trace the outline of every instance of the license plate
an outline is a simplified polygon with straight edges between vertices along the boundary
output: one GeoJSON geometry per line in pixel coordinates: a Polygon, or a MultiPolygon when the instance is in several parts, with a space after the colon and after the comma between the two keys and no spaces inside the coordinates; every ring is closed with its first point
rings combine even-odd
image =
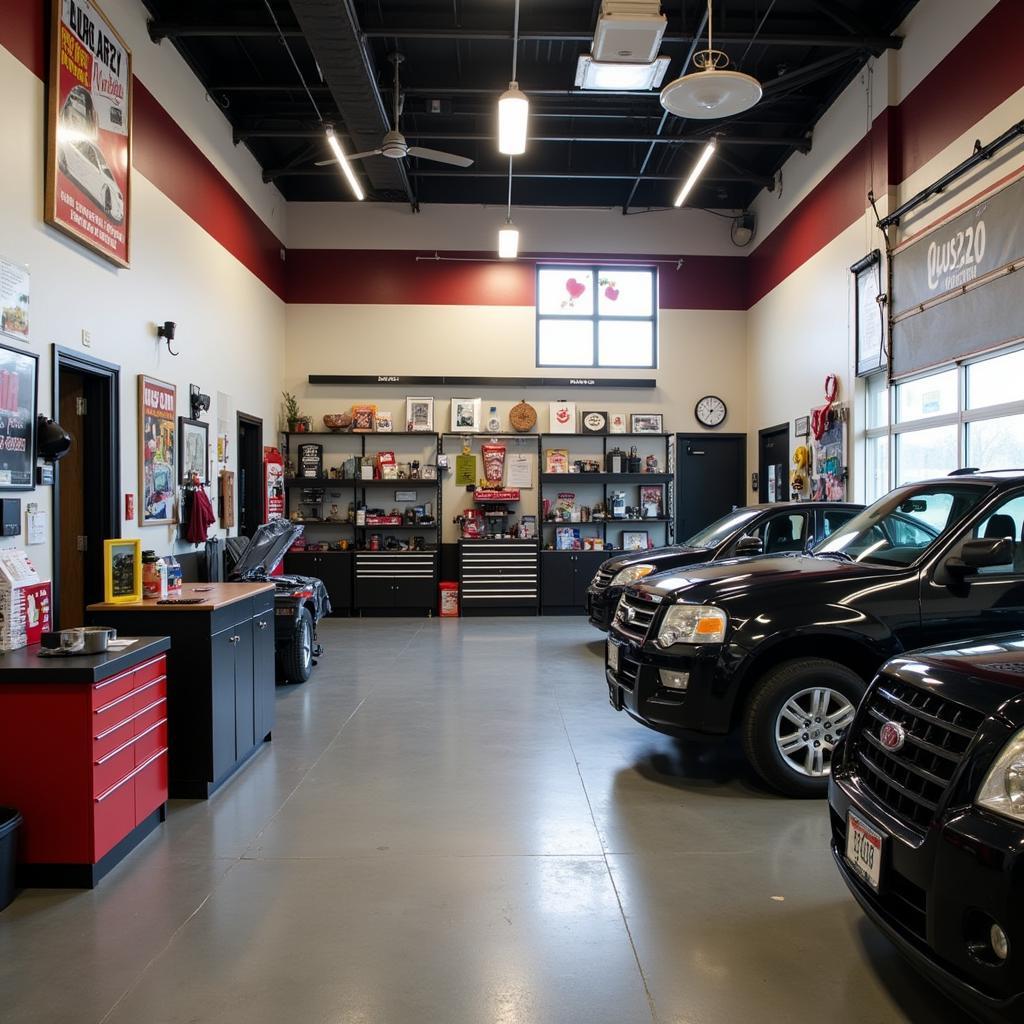
{"type": "Polygon", "coordinates": [[[617,645],[610,640],[606,641],[607,651],[607,665],[613,672],[618,673],[620,664],[621,650],[617,645]]]}
{"type": "Polygon", "coordinates": [[[877,892],[879,887],[883,842],[884,836],[869,826],[853,812],[849,812],[846,853],[846,859],[851,868],[877,892]]]}

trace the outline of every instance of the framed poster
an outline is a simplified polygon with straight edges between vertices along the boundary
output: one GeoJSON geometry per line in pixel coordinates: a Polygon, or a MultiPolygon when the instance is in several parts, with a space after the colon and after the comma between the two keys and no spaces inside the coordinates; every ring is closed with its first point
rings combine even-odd
{"type": "Polygon", "coordinates": [[[177,437],[176,432],[176,385],[139,374],[139,488],[141,495],[139,506],[139,525],[175,524],[175,476],[177,437]]]}
{"type": "Polygon", "coordinates": [[[143,594],[142,571],[142,548],[140,539],[105,539],[103,557],[104,565],[104,601],[108,603],[124,603],[141,601],[143,594]]]}
{"type": "Polygon", "coordinates": [[[631,433],[639,434],[648,433],[663,433],[663,414],[659,413],[633,413],[630,417],[630,423],[631,433]]]}
{"type": "Polygon", "coordinates": [[[452,397],[451,402],[451,432],[456,433],[474,433],[480,431],[481,419],[481,398],[467,399],[452,397]]]}
{"type": "Polygon", "coordinates": [[[208,434],[209,423],[184,417],[178,417],[180,454],[179,467],[179,483],[184,484],[191,481],[195,475],[204,486],[209,484],[208,434]]]}
{"type": "Polygon", "coordinates": [[[608,414],[604,411],[590,411],[584,410],[581,415],[581,431],[585,434],[591,434],[602,435],[608,433],[608,414]]]}
{"type": "Polygon", "coordinates": [[[48,93],[47,150],[45,190],[45,221],[120,267],[129,267],[132,88],[131,54],[121,36],[93,0],[52,0],[50,79],[48,93]]]}
{"type": "Polygon", "coordinates": [[[851,267],[855,282],[855,310],[856,376],[864,376],[872,373],[884,367],[884,307],[879,304],[879,297],[882,293],[881,264],[881,252],[876,249],[851,267]]]}
{"type": "Polygon", "coordinates": [[[30,274],[28,268],[8,260],[0,256],[0,331],[22,341],[29,341],[29,334],[30,274]]]}
{"type": "Polygon", "coordinates": [[[0,345],[0,490],[30,490],[34,488],[34,470],[36,458],[35,443],[37,407],[37,391],[38,357],[31,352],[0,345]]]}
{"type": "Polygon", "coordinates": [[[406,396],[406,431],[411,432],[432,432],[434,428],[433,423],[433,413],[434,399],[430,397],[406,396]]]}

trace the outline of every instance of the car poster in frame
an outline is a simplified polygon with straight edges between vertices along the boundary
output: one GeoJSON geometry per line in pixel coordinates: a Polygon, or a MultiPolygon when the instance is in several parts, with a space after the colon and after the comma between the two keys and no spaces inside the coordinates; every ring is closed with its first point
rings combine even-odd
{"type": "Polygon", "coordinates": [[[132,106],[132,57],[126,43],[93,0],[51,0],[50,78],[48,91],[47,156],[45,178],[45,221],[120,267],[129,267],[132,106]]]}
{"type": "Polygon", "coordinates": [[[35,486],[34,480],[37,401],[38,356],[23,349],[0,345],[0,490],[32,490],[35,486]]]}
{"type": "Polygon", "coordinates": [[[638,434],[650,433],[651,434],[663,432],[663,414],[659,413],[633,413],[630,417],[630,421],[631,433],[638,434]]]}
{"type": "Polygon", "coordinates": [[[177,441],[176,426],[176,386],[141,374],[139,378],[139,484],[141,495],[139,506],[139,525],[176,524],[175,506],[176,454],[177,441]]]}
{"type": "Polygon", "coordinates": [[[103,561],[104,565],[104,602],[109,603],[128,603],[142,600],[143,593],[142,570],[142,554],[141,539],[104,539],[103,561]]]}

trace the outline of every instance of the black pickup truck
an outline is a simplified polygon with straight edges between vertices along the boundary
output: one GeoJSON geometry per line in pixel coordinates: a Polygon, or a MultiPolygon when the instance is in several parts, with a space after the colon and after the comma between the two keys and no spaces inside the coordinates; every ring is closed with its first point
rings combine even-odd
{"type": "Polygon", "coordinates": [[[657,574],[626,587],[608,636],[605,671],[610,702],[650,728],[674,734],[725,734],[739,727],[750,763],[766,782],[790,796],[824,796],[835,746],[850,724],[868,682],[886,659],[917,647],[1024,627],[1024,470],[985,473],[974,472],[900,487],[854,517],[810,552],[721,561],[657,574]]]}
{"type": "Polygon", "coordinates": [[[864,505],[836,502],[807,503],[765,503],[736,509],[696,533],[681,544],[664,546],[645,551],[620,553],[601,564],[586,592],[586,606],[589,622],[607,632],[625,585],[666,570],[726,558],[807,550],[828,536],[860,510],[864,505]]]}

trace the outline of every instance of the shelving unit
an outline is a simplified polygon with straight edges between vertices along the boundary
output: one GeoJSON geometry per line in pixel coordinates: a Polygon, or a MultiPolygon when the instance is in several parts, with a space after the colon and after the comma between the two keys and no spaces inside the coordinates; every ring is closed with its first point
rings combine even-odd
{"type": "MultiPolygon", "coordinates": [[[[296,520],[306,527],[309,544],[349,542],[350,550],[327,549],[290,552],[285,559],[285,570],[324,579],[335,613],[381,611],[424,612],[431,615],[435,603],[441,523],[441,493],[438,479],[365,479],[353,476],[341,478],[326,476],[311,477],[289,476],[284,479],[286,517],[301,503],[295,492],[307,489],[324,491],[320,506],[339,505],[339,518],[313,517],[296,520]],[[430,504],[432,516],[431,522],[357,525],[354,518],[360,504],[367,508],[382,507],[386,515],[394,508],[405,517],[408,508],[430,504]],[[423,536],[423,548],[389,548],[386,540],[373,550],[370,539],[375,535],[408,545],[410,538],[423,536]],[[385,499],[385,492],[417,491],[416,500],[385,499]]],[[[341,451],[324,446],[324,464],[332,456],[345,462],[354,458],[363,459],[377,451],[393,450],[399,464],[416,460],[422,465],[435,464],[440,448],[440,435],[432,432],[306,432],[284,432],[282,448],[286,458],[295,457],[297,446],[308,439],[331,438],[347,443],[341,451]],[[421,442],[418,448],[408,442],[413,438],[421,442]]]]}
{"type": "Polygon", "coordinates": [[[658,472],[606,472],[539,473],[538,514],[541,538],[541,606],[545,614],[576,614],[585,612],[585,591],[600,563],[623,549],[621,539],[624,532],[655,526],[656,530],[651,539],[655,545],[670,543],[672,538],[671,491],[674,475],[670,470],[671,434],[540,434],[542,469],[550,449],[569,449],[569,460],[597,460],[605,468],[610,449],[636,446],[643,461],[649,453],[658,459],[658,472]],[[583,521],[546,520],[543,515],[545,497],[556,508],[556,491],[571,490],[575,493],[577,506],[601,504],[607,513],[603,516],[583,521]],[[661,515],[653,516],[611,516],[611,498],[615,491],[633,492],[625,500],[626,507],[640,507],[640,487],[651,485],[661,486],[661,515]],[[602,547],[596,550],[555,550],[557,531],[560,527],[579,529],[581,540],[595,536],[602,547]]]}

